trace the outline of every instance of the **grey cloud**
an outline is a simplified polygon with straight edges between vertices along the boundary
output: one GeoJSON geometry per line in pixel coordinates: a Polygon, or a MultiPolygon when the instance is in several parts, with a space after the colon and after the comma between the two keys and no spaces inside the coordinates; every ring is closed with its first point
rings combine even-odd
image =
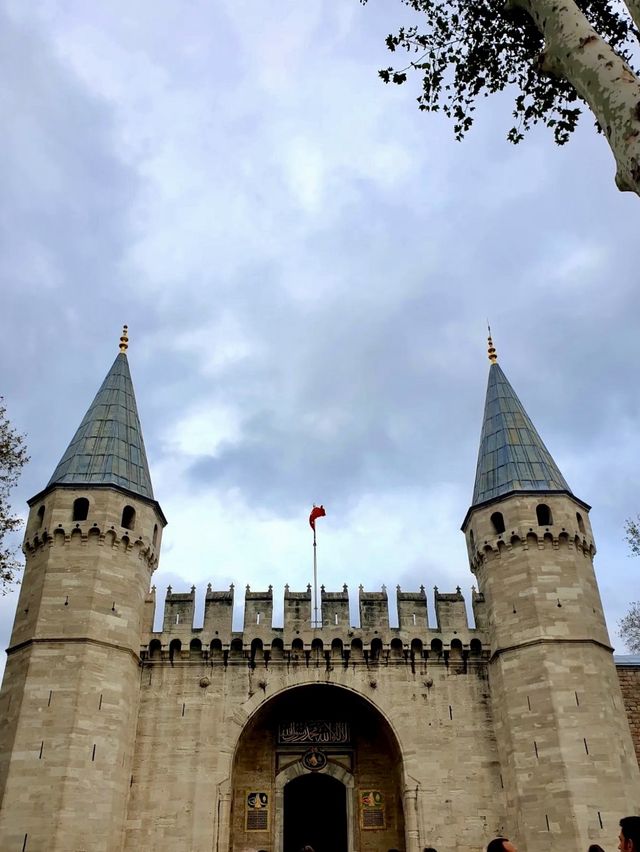
{"type": "MultiPolygon", "coordinates": [[[[636,387],[638,358],[637,201],[614,192],[606,147],[585,124],[566,151],[554,150],[547,134],[535,134],[516,150],[502,141],[509,106],[488,103],[466,143],[457,146],[438,117],[418,114],[410,91],[385,89],[374,77],[386,58],[382,42],[396,13],[367,8],[344,38],[336,39],[330,9],[305,43],[305,62],[269,92],[237,6],[222,16],[208,3],[176,22],[178,5],[145,4],[131,13],[128,26],[87,4],[74,5],[69,17],[104,31],[120,52],[106,53],[105,63],[140,52],[149,63],[149,79],[138,66],[130,104],[108,103],[60,59],[47,30],[24,5],[20,27],[6,17],[1,30],[4,87],[12,77],[10,131],[1,137],[3,343],[18,367],[6,372],[3,389],[18,425],[28,430],[33,461],[22,481],[16,503],[43,487],[115,355],[119,323],[127,320],[132,328],[131,365],[152,470],[167,460],[166,437],[193,407],[225,404],[237,411],[240,432],[207,456],[180,459],[176,475],[202,495],[233,490],[279,519],[294,516],[312,500],[325,500],[337,519],[367,494],[395,491],[432,496],[451,483],[461,521],[472,489],[486,378],[484,319],[491,320],[502,365],[575,492],[594,504],[607,598],[618,612],[628,592],[610,578],[630,573],[620,529],[625,516],[637,510],[638,456],[629,437],[640,425],[636,387]],[[328,160],[319,209],[305,211],[288,180],[286,144],[297,131],[328,160]],[[179,349],[174,338],[212,328],[223,313],[229,315],[252,346],[250,353],[211,369],[201,349],[179,349]],[[408,177],[383,182],[375,169],[363,169],[381,139],[408,153],[408,177]],[[558,277],[562,257],[574,247],[602,250],[604,259],[558,277]],[[136,137],[136,154],[125,163],[117,140],[129,133],[136,137]],[[334,145],[348,145],[351,125],[358,146],[333,162],[334,145]],[[167,31],[176,25],[180,34],[163,53],[167,31]],[[144,119],[135,115],[136,97],[145,105],[144,119]]],[[[428,553],[398,571],[407,588],[440,570],[468,575],[464,565],[442,567],[428,553]]],[[[171,521],[172,487],[158,496],[171,521]]],[[[181,576],[188,577],[196,566],[180,566],[181,576]]],[[[206,355],[222,346],[213,336],[206,355]]],[[[60,24],[60,38],[75,35],[60,24]]]]}

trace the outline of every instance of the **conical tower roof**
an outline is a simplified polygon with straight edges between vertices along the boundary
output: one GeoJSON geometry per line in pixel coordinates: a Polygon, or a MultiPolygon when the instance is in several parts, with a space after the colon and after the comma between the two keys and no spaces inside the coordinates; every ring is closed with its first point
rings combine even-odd
{"type": "Polygon", "coordinates": [[[530,491],[537,492],[560,492],[571,493],[570,489],[497,361],[490,337],[489,357],[492,362],[490,367],[472,505],[476,506],[514,492],[530,491]]]}
{"type": "Polygon", "coordinates": [[[153,500],[153,492],[142,434],[126,352],[128,338],[125,327],[120,345],[120,351],[49,482],[47,488],[56,484],[69,485],[111,485],[121,487],[140,496],[153,500]]]}

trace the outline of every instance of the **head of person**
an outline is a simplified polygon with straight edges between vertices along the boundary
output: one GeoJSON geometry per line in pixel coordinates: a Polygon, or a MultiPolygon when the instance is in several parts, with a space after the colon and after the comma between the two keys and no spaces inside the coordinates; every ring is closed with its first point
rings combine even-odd
{"type": "Polygon", "coordinates": [[[597,844],[593,844],[589,846],[588,851],[589,852],[604,852],[603,848],[597,844]]]}
{"type": "Polygon", "coordinates": [[[487,847],[487,852],[518,852],[515,846],[511,841],[504,837],[499,837],[492,840],[487,847]]]}
{"type": "Polygon", "coordinates": [[[618,849],[621,852],[640,852],[640,816],[628,816],[620,820],[620,829],[618,849]]]}

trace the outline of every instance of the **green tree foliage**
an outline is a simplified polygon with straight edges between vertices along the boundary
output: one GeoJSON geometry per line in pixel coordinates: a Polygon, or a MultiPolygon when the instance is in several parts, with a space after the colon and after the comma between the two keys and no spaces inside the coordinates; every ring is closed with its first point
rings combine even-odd
{"type": "MultiPolygon", "coordinates": [[[[461,140],[473,124],[477,100],[507,89],[514,92],[513,125],[506,135],[513,144],[522,141],[524,133],[540,122],[550,129],[557,143],[563,145],[570,138],[585,104],[591,109],[605,132],[611,147],[615,148],[608,110],[617,109],[616,96],[605,90],[607,69],[612,67],[612,57],[621,64],[611,79],[618,80],[628,74],[631,79],[622,82],[640,84],[633,69],[633,55],[638,45],[638,31],[634,22],[636,0],[628,0],[627,5],[617,0],[574,0],[556,3],[544,11],[540,0],[400,0],[403,4],[420,13],[420,24],[401,28],[386,38],[386,45],[391,52],[409,54],[406,60],[378,72],[385,83],[403,84],[414,71],[422,77],[422,91],[417,100],[420,109],[429,112],[441,111],[452,121],[455,138],[461,140]],[[582,36],[577,45],[569,45],[569,34],[576,18],[591,34],[582,36]],[[568,58],[582,51],[581,65],[568,58]],[[601,47],[616,54],[604,54],[601,47]]],[[[631,94],[631,108],[627,102],[616,117],[619,122],[635,122],[640,116],[631,115],[638,99],[631,94]]],[[[627,97],[627,90],[621,83],[622,101],[627,97]]],[[[619,165],[621,152],[613,150],[619,165]]]]}
{"type": "Polygon", "coordinates": [[[21,526],[21,520],[12,513],[9,499],[11,491],[16,484],[23,467],[29,461],[23,437],[16,432],[9,421],[2,397],[0,397],[0,593],[6,594],[20,568],[20,563],[16,557],[16,548],[11,546],[7,539],[11,533],[16,532],[21,526]]]}
{"type": "Polygon", "coordinates": [[[640,516],[635,519],[627,519],[625,526],[626,540],[633,555],[636,556],[640,556],[640,516]]]}
{"type": "Polygon", "coordinates": [[[632,603],[627,613],[619,622],[619,629],[622,637],[629,650],[635,653],[640,653],[640,602],[637,601],[632,603]]]}
{"type": "MultiPolygon", "coordinates": [[[[629,649],[635,653],[640,653],[640,600],[632,603],[626,615],[618,623],[620,633],[629,649]]],[[[625,526],[626,540],[633,556],[640,556],[640,516],[634,519],[627,519],[625,526]]]]}

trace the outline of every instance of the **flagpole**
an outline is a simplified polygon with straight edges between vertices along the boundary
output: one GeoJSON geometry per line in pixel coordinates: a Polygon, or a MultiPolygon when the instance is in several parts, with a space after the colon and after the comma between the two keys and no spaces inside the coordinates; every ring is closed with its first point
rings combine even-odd
{"type": "Polygon", "coordinates": [[[315,522],[314,521],[313,530],[314,535],[313,542],[314,582],[314,627],[318,628],[318,609],[317,572],[317,548],[315,522]]]}

